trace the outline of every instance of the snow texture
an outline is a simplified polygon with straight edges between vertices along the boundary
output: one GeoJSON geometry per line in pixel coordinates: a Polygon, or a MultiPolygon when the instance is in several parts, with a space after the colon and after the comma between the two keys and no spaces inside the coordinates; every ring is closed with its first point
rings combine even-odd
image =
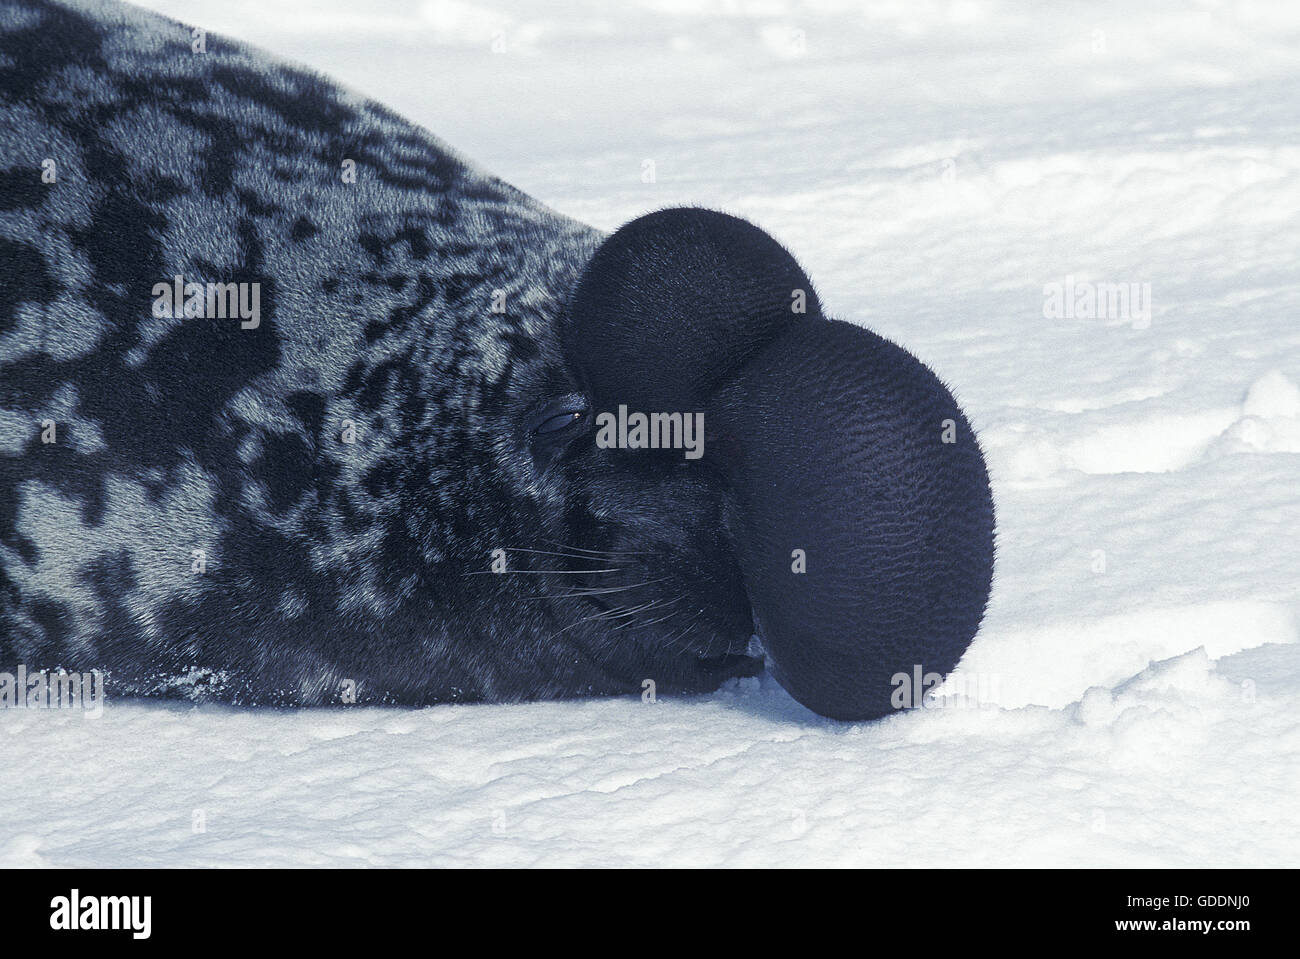
{"type": "Polygon", "coordinates": [[[100,719],[58,710],[1,712],[0,865],[630,865],[1125,866],[1300,865],[1300,273],[1300,6],[1261,2],[1014,4],[974,0],[788,4],[785,0],[375,3],[156,0],[149,6],[323,70],[424,125],[485,167],[556,208],[607,230],[649,209],[694,202],[750,217],[783,241],[809,270],[829,311],[903,343],[950,383],[984,440],[999,512],[999,565],[987,620],[941,704],[858,726],[820,719],[795,703],[768,677],[734,683],[713,696],[491,706],[282,712],[111,702],[100,719]]]}

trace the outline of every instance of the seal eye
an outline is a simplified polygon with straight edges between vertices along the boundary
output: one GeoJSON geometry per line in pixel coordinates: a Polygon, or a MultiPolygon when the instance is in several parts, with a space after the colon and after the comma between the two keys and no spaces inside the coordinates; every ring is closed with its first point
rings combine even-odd
{"type": "Polygon", "coordinates": [[[539,434],[549,434],[565,429],[579,421],[585,415],[584,411],[567,411],[550,417],[535,428],[535,432],[539,434]]]}
{"type": "Polygon", "coordinates": [[[585,396],[578,393],[572,393],[551,400],[534,409],[528,418],[526,425],[529,433],[534,437],[547,440],[558,439],[567,432],[573,432],[574,428],[586,420],[589,412],[589,405],[585,396]]]}

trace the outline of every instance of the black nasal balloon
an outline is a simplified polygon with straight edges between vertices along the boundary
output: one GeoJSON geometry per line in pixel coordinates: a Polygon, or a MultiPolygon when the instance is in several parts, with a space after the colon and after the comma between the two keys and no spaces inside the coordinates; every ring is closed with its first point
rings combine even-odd
{"type": "Polygon", "coordinates": [[[951,671],[976,633],[988,598],[993,567],[993,507],[985,465],[973,431],[952,395],[930,369],[902,348],[856,325],[825,319],[810,281],[793,257],[765,232],[744,220],[703,209],[672,209],[639,217],[609,237],[593,257],[570,305],[564,343],[598,410],[621,404],[646,412],[705,411],[706,449],[699,465],[728,497],[730,539],[755,622],[775,676],[796,699],[823,715],[843,719],[877,718],[891,710],[895,676],[951,671]]]}
{"type": "Polygon", "coordinates": [[[862,328],[838,321],[814,322],[798,320],[750,360],[716,396],[709,409],[711,429],[730,437],[732,454],[720,460],[738,502],[732,531],[757,626],[777,680],[799,701],[822,715],[847,720],[876,718],[890,712],[898,677],[915,669],[943,674],[955,666],[978,629],[990,591],[994,551],[994,511],[985,464],[973,431],[949,391],[930,369],[902,348],[862,328]]]}
{"type": "Polygon", "coordinates": [[[595,253],[574,295],[565,337],[566,351],[577,363],[598,406],[608,408],[623,402],[635,409],[663,411],[698,410],[717,385],[798,316],[821,316],[816,293],[794,257],[767,233],[747,221],[719,212],[693,208],[678,208],[653,212],[630,222],[610,236],[595,253]]]}

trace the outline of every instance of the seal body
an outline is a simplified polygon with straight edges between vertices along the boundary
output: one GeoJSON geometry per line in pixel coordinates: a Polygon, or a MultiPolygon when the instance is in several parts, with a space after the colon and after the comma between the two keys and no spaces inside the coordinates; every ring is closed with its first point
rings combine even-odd
{"type": "MultiPolygon", "coordinates": [[[[167,692],[276,703],[329,701],[351,679],[360,697],[417,702],[613,691],[664,672],[649,661],[614,679],[571,631],[549,646],[542,640],[564,627],[524,600],[547,584],[463,574],[490,569],[493,550],[521,547],[564,553],[563,498],[513,442],[511,422],[538,391],[564,377],[557,351],[556,312],[600,237],[467,164],[428,134],[304,71],[278,65],[212,35],[196,53],[191,29],[120,5],[89,8],[27,2],[3,6],[0,53],[5,57],[0,316],[0,654],[38,667],[106,667],[118,694],[167,692]],[[259,319],[155,315],[155,286],[185,282],[259,284],[259,319]]],[[[507,551],[506,564],[558,558],[566,569],[594,565],[562,556],[507,551]]]]}
{"type": "MultiPolygon", "coordinates": [[[[745,292],[752,310],[729,320],[715,309],[686,366],[654,358],[673,337],[580,307],[584,303],[664,303],[649,274],[623,279],[616,256],[591,276],[597,252],[613,242],[469,165],[436,139],[374,103],[223,39],[123,5],[4,0],[0,15],[0,661],[38,669],[107,670],[109,694],[181,696],[243,704],[494,701],[640,691],[648,678],[663,690],[703,691],[762,665],[746,652],[757,623],[735,519],[750,473],[665,452],[591,449],[592,396],[619,403],[623,383],[669,374],[653,400],[702,407],[725,386],[727,410],[748,408],[739,361],[715,362],[705,342],[732,342],[742,360],[771,338],[777,321],[749,324],[803,278],[745,292]],[[690,388],[668,389],[683,369],[695,370],[690,388]],[[609,356],[651,357],[650,372],[609,356]]],[[[686,213],[626,235],[693,243],[729,271],[750,263],[749,245],[785,264],[789,255],[720,220],[686,213]]],[[[748,429],[743,416],[723,412],[733,439],[748,429]]],[[[961,649],[975,627],[961,622],[961,649]]]]}

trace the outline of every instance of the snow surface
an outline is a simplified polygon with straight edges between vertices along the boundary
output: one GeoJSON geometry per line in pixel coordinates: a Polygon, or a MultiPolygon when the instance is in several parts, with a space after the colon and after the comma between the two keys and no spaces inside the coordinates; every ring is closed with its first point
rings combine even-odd
{"type": "Polygon", "coordinates": [[[947,689],[971,695],[867,725],[835,724],[800,708],[768,677],[735,683],[712,696],[498,706],[262,712],[111,702],[100,720],[57,710],[0,712],[0,865],[1122,865],[1300,865],[1300,178],[1300,8],[1290,2],[1005,4],[975,0],[791,4],[784,0],[369,3],[157,0],[147,5],[319,68],[420,122],[482,165],[559,209],[608,230],[645,210],[688,202],[723,208],[762,223],[802,259],[831,312],[897,339],[951,383],[984,440],[999,510],[1000,561],[987,623],[947,689]],[[1063,284],[1150,284],[1150,315],[1052,316],[1048,291],[1063,284]]]}

